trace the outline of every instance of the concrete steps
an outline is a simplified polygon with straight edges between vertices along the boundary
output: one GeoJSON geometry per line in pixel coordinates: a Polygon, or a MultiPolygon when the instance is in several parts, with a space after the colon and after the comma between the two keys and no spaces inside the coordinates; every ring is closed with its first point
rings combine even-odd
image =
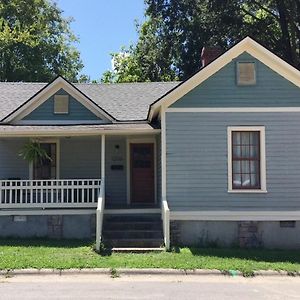
{"type": "Polygon", "coordinates": [[[162,223],[161,219],[160,214],[146,214],[142,215],[119,215],[105,216],[103,224],[103,238],[104,244],[108,247],[115,249],[115,250],[119,248],[126,249],[137,249],[141,248],[146,249],[160,249],[163,245],[163,240],[162,223]]]}

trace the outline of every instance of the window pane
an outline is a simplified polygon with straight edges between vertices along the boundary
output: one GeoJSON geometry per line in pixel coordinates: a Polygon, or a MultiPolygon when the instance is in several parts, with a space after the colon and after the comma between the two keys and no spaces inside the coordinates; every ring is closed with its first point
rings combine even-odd
{"type": "Polygon", "coordinates": [[[240,161],[233,161],[233,171],[234,175],[236,173],[241,173],[241,165],[240,161]]]}
{"type": "Polygon", "coordinates": [[[237,131],[232,133],[232,180],[233,188],[238,189],[255,189],[260,187],[260,131],[237,131]]]}
{"type": "Polygon", "coordinates": [[[233,145],[239,145],[241,142],[241,137],[240,132],[232,132],[232,141],[233,145]]]}
{"type": "Polygon", "coordinates": [[[236,158],[241,158],[241,147],[239,146],[233,146],[233,150],[232,148],[233,153],[233,157],[236,158]]]}
{"type": "Polygon", "coordinates": [[[241,174],[234,174],[233,177],[233,186],[237,188],[240,188],[241,186],[241,174]]]}
{"type": "Polygon", "coordinates": [[[250,144],[253,145],[258,145],[259,143],[259,132],[254,131],[250,133],[250,144]]]}
{"type": "Polygon", "coordinates": [[[259,165],[258,161],[250,161],[250,172],[253,173],[258,174],[259,172],[259,165]]]}
{"type": "Polygon", "coordinates": [[[241,157],[244,158],[249,158],[250,155],[249,146],[242,146],[241,149],[241,157]]]}
{"type": "Polygon", "coordinates": [[[250,173],[250,169],[249,162],[248,160],[240,162],[242,163],[242,173],[250,173]]]}
{"type": "Polygon", "coordinates": [[[242,174],[242,187],[250,187],[250,175],[248,174],[242,174]]]}
{"type": "Polygon", "coordinates": [[[249,132],[241,132],[241,141],[243,145],[249,145],[250,140],[250,136],[249,132]]]}
{"type": "Polygon", "coordinates": [[[251,159],[255,159],[254,158],[258,159],[259,156],[258,151],[258,146],[250,146],[250,151],[249,155],[251,159]]]}
{"type": "Polygon", "coordinates": [[[251,186],[254,187],[259,187],[259,179],[258,174],[251,174],[251,186]]]}

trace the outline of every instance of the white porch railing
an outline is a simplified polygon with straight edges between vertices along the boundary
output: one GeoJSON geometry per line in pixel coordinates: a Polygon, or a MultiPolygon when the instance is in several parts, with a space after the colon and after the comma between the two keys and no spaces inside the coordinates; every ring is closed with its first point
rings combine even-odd
{"type": "Polygon", "coordinates": [[[170,211],[168,205],[167,200],[163,199],[162,202],[162,215],[163,227],[164,241],[166,250],[169,250],[170,248],[170,211]]]}
{"type": "Polygon", "coordinates": [[[84,208],[97,207],[97,203],[100,192],[101,179],[61,179],[59,180],[0,180],[0,209],[9,208],[59,208],[84,208]]]}

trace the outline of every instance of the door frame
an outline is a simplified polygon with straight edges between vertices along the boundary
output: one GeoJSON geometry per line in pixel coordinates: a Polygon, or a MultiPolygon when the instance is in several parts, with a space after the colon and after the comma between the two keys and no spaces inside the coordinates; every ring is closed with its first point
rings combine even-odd
{"type": "MultiPolygon", "coordinates": [[[[39,144],[47,143],[56,144],[56,178],[54,179],[60,179],[60,139],[56,138],[51,138],[53,139],[31,139],[31,141],[41,143],[39,144]]],[[[32,180],[33,180],[33,162],[30,162],[29,165],[29,179],[32,180]]]]}
{"type": "Polygon", "coordinates": [[[142,144],[146,143],[153,144],[154,149],[153,153],[154,165],[154,200],[153,204],[157,204],[157,142],[155,137],[151,137],[147,138],[127,138],[126,141],[126,165],[127,197],[127,204],[130,205],[131,203],[131,153],[130,148],[131,144],[142,144]]]}

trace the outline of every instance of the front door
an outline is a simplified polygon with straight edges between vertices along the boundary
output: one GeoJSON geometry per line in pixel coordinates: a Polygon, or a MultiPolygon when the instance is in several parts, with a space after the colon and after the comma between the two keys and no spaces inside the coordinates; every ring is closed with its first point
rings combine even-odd
{"type": "Polygon", "coordinates": [[[153,204],[155,201],[155,196],[154,173],[154,143],[138,143],[136,144],[130,144],[131,178],[130,176],[131,188],[131,203],[138,204],[153,204]]]}
{"type": "Polygon", "coordinates": [[[40,179],[44,180],[51,179],[56,179],[56,171],[57,173],[56,166],[56,156],[57,154],[56,143],[41,143],[41,148],[43,148],[46,152],[49,158],[45,158],[34,163],[33,166],[33,179],[40,179]]]}

